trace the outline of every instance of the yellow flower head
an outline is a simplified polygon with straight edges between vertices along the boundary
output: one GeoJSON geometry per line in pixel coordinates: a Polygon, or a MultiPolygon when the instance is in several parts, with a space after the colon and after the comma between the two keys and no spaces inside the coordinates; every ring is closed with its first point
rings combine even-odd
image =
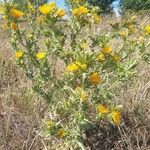
{"type": "Polygon", "coordinates": [[[82,101],[87,101],[89,96],[87,92],[83,91],[82,91],[80,96],[81,96],[82,101]]]}
{"type": "Polygon", "coordinates": [[[68,73],[69,72],[73,72],[73,73],[78,71],[79,70],[79,66],[75,63],[72,63],[68,65],[67,68],[68,73]]]}
{"type": "Polygon", "coordinates": [[[88,67],[87,64],[83,63],[85,64],[81,64],[80,67],[81,69],[85,71],[88,67]]]}
{"type": "Polygon", "coordinates": [[[10,8],[10,13],[11,17],[18,19],[24,15],[25,14],[21,11],[13,8],[11,10],[10,8]]]}
{"type": "Polygon", "coordinates": [[[126,32],[125,31],[121,31],[120,30],[119,35],[124,38],[125,36],[126,38],[126,32]]]}
{"type": "Polygon", "coordinates": [[[13,22],[11,23],[10,24],[10,29],[14,31],[17,29],[17,25],[13,22]]]}
{"type": "Polygon", "coordinates": [[[110,46],[105,46],[104,48],[103,46],[102,52],[105,54],[110,54],[112,51],[112,47],[110,46]]]}
{"type": "Polygon", "coordinates": [[[81,93],[82,89],[80,86],[77,86],[75,89],[76,94],[80,95],[79,94],[81,93]]]}
{"type": "Polygon", "coordinates": [[[116,63],[120,62],[121,60],[121,56],[117,53],[113,55],[112,58],[116,63]]]}
{"type": "Polygon", "coordinates": [[[5,25],[4,23],[1,27],[2,30],[5,31],[6,31],[7,27],[6,23],[5,25]]]}
{"type": "Polygon", "coordinates": [[[46,56],[46,52],[39,52],[36,54],[36,58],[39,60],[44,59],[46,56]]]}
{"type": "Polygon", "coordinates": [[[104,61],[106,59],[104,54],[102,53],[101,53],[97,56],[97,60],[100,61],[104,61]]]}
{"type": "Polygon", "coordinates": [[[54,122],[52,121],[47,121],[46,124],[47,129],[51,129],[54,125],[54,122]]]}
{"type": "Polygon", "coordinates": [[[45,4],[39,7],[39,10],[41,14],[46,15],[50,13],[51,12],[55,11],[56,7],[56,3],[54,2],[49,3],[51,4],[45,4]]]}
{"type": "Polygon", "coordinates": [[[87,68],[87,64],[83,63],[85,64],[83,64],[78,61],[76,61],[75,64],[78,65],[79,68],[83,70],[86,70],[87,68]]]}
{"type": "Polygon", "coordinates": [[[100,22],[101,18],[98,14],[94,14],[93,17],[95,22],[98,23],[100,22]]]}
{"type": "Polygon", "coordinates": [[[121,123],[121,112],[119,111],[113,111],[111,114],[111,116],[113,120],[114,123],[118,125],[121,123]]]}
{"type": "Polygon", "coordinates": [[[89,11],[86,7],[82,6],[80,6],[79,9],[80,13],[83,14],[87,14],[89,11]]]}
{"type": "Polygon", "coordinates": [[[19,50],[15,52],[15,58],[19,59],[19,58],[23,57],[24,53],[24,52],[25,51],[19,50]]]}
{"type": "Polygon", "coordinates": [[[72,72],[76,72],[80,70],[80,69],[85,71],[87,68],[87,64],[83,64],[77,61],[73,63],[72,63],[67,66],[67,71],[72,72]]]}
{"type": "Polygon", "coordinates": [[[65,16],[65,12],[62,8],[58,8],[58,9],[56,13],[57,18],[58,17],[61,17],[65,16]]]}
{"type": "Polygon", "coordinates": [[[101,82],[101,78],[99,74],[97,72],[93,72],[95,73],[92,73],[89,77],[90,82],[94,84],[99,84],[101,82]]]}
{"type": "Polygon", "coordinates": [[[48,4],[45,4],[39,7],[40,14],[41,13],[45,15],[49,14],[50,12],[50,8],[48,4]]]}
{"type": "Polygon", "coordinates": [[[66,135],[66,133],[64,129],[60,129],[57,134],[60,138],[64,138],[66,135]]]}
{"type": "Polygon", "coordinates": [[[88,43],[85,41],[81,43],[80,46],[83,50],[84,49],[88,48],[88,43]]]}
{"type": "Polygon", "coordinates": [[[150,35],[150,25],[148,25],[144,27],[144,32],[148,35],[150,35]]]}
{"type": "Polygon", "coordinates": [[[73,8],[73,12],[72,10],[73,15],[77,17],[78,16],[80,16],[80,13],[79,13],[77,8],[75,8],[74,10],[73,8]]]}
{"type": "Polygon", "coordinates": [[[99,107],[97,108],[99,113],[102,114],[108,114],[110,112],[108,108],[104,105],[101,104],[97,106],[99,107]]]}
{"type": "Polygon", "coordinates": [[[79,6],[78,8],[73,9],[73,15],[77,17],[81,17],[79,16],[84,15],[88,13],[89,11],[89,9],[83,6],[79,6]]]}

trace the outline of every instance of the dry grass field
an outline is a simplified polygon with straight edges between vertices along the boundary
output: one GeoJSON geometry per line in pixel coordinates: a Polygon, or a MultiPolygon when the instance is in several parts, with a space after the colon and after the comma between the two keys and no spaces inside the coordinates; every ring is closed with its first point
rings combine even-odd
{"type": "MultiPolygon", "coordinates": [[[[74,150],[71,146],[54,140],[49,137],[45,136],[41,129],[42,123],[44,118],[49,110],[49,106],[39,97],[32,90],[30,83],[22,71],[17,67],[13,58],[11,47],[9,43],[9,35],[4,32],[5,31],[0,31],[0,150],[74,150]]],[[[106,131],[102,130],[96,123],[94,127],[91,127],[83,137],[84,142],[88,150],[145,150],[150,150],[150,66],[142,63],[143,64],[139,64],[137,77],[128,83],[126,83],[122,89],[117,92],[119,93],[115,96],[118,103],[123,105],[124,112],[123,117],[124,122],[122,126],[118,128],[108,124],[106,131]]],[[[104,29],[108,27],[109,20],[105,19],[102,23],[102,28],[104,29]]],[[[149,18],[146,18],[144,21],[149,21],[149,18]]],[[[142,16],[138,19],[141,21],[142,16]]]]}

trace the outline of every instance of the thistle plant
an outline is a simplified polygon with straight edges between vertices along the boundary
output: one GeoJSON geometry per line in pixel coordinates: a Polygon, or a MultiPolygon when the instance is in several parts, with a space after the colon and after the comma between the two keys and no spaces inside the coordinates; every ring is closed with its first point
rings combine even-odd
{"type": "Polygon", "coordinates": [[[141,27],[137,24],[135,16],[130,19],[123,19],[118,23],[111,23],[111,32],[106,33],[102,31],[96,34],[93,32],[93,28],[97,28],[100,23],[102,18],[98,14],[99,9],[90,6],[82,0],[75,1],[70,0],[70,10],[67,12],[61,8],[58,8],[54,2],[40,6],[37,8],[28,3],[25,5],[23,10],[8,3],[4,3],[4,11],[3,16],[7,24],[7,28],[11,33],[11,44],[14,51],[14,58],[17,64],[25,73],[32,82],[32,89],[45,100],[50,106],[49,110],[51,115],[43,126],[43,130],[50,136],[53,136],[59,139],[65,140],[78,146],[82,134],[88,127],[96,122],[109,122],[116,126],[123,124],[122,115],[122,108],[115,99],[115,88],[121,88],[124,84],[126,82],[132,79],[136,74],[136,67],[141,60],[149,62],[149,54],[147,50],[150,44],[146,42],[150,34],[150,25],[146,25],[145,27],[141,27]],[[120,41],[116,48],[113,44],[118,40],[120,41]],[[61,70],[57,70],[58,61],[61,66],[61,70]],[[133,38],[138,33],[138,38],[133,38]],[[138,56],[138,60],[134,58],[138,56]]]}

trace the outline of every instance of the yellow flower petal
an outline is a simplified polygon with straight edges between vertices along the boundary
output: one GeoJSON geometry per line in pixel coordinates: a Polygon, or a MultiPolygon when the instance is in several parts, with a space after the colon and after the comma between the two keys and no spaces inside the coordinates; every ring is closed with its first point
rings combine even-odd
{"type": "Polygon", "coordinates": [[[122,38],[126,37],[126,35],[127,35],[125,31],[120,31],[119,34],[122,38]]]}
{"type": "Polygon", "coordinates": [[[100,104],[99,106],[98,104],[98,112],[102,114],[108,114],[110,112],[108,108],[104,105],[100,104]]]}
{"type": "Polygon", "coordinates": [[[89,9],[83,6],[79,6],[78,8],[73,9],[73,11],[72,12],[74,16],[79,17],[88,13],[89,11],[89,9]]]}
{"type": "Polygon", "coordinates": [[[76,94],[80,95],[79,94],[81,93],[82,89],[80,86],[76,87],[75,90],[76,94]]]}
{"type": "Polygon", "coordinates": [[[55,11],[56,7],[56,3],[54,2],[53,2],[49,4],[45,4],[39,7],[39,10],[41,14],[46,15],[50,13],[51,12],[55,11]]]}
{"type": "Polygon", "coordinates": [[[60,138],[63,138],[67,135],[66,134],[65,130],[61,129],[60,129],[57,134],[60,138]]]}
{"type": "Polygon", "coordinates": [[[17,25],[13,22],[11,23],[10,24],[10,29],[14,31],[17,29],[17,25]]]}
{"type": "Polygon", "coordinates": [[[44,59],[46,57],[46,53],[44,52],[39,52],[36,54],[36,58],[39,60],[44,59]]]}
{"type": "Polygon", "coordinates": [[[59,8],[56,13],[57,18],[58,17],[62,17],[65,16],[65,11],[61,8],[59,8]]]}
{"type": "Polygon", "coordinates": [[[50,129],[54,126],[54,122],[52,121],[48,121],[46,122],[46,126],[49,130],[50,129]]]}
{"type": "Polygon", "coordinates": [[[81,96],[82,101],[87,101],[89,96],[87,92],[83,91],[82,91],[80,96],[81,96]]]}
{"type": "Polygon", "coordinates": [[[40,14],[41,13],[45,15],[49,14],[50,12],[50,8],[48,4],[45,4],[39,7],[40,14]]]}
{"type": "Polygon", "coordinates": [[[75,64],[78,65],[79,68],[83,70],[86,70],[87,68],[87,64],[83,63],[85,64],[80,63],[82,62],[76,61],[75,64]]]}
{"type": "Polygon", "coordinates": [[[110,54],[112,51],[112,47],[108,46],[105,46],[105,48],[104,46],[102,50],[104,54],[110,54]]]}
{"type": "Polygon", "coordinates": [[[150,35],[150,25],[148,25],[144,27],[144,32],[148,35],[150,35]]]}
{"type": "Polygon", "coordinates": [[[84,49],[88,48],[88,43],[84,41],[84,42],[81,43],[80,46],[83,50],[84,49]]]}
{"type": "Polygon", "coordinates": [[[83,64],[78,61],[77,61],[75,62],[74,62],[68,65],[67,67],[67,71],[70,72],[76,72],[80,70],[81,69],[82,70],[86,70],[87,68],[87,64],[83,64]]]}
{"type": "Polygon", "coordinates": [[[77,72],[79,70],[79,66],[77,64],[73,63],[69,64],[67,67],[67,71],[70,72],[77,72]]]}
{"type": "Polygon", "coordinates": [[[25,14],[21,11],[13,8],[11,10],[10,8],[10,13],[11,17],[18,19],[24,15],[25,14]]]}
{"type": "Polygon", "coordinates": [[[112,118],[114,123],[118,125],[121,123],[121,115],[120,111],[113,111],[111,114],[112,118]]]}
{"type": "Polygon", "coordinates": [[[88,68],[87,64],[81,64],[80,66],[82,70],[86,70],[88,68]]]}
{"type": "Polygon", "coordinates": [[[95,73],[92,73],[89,77],[90,82],[94,84],[99,84],[101,82],[101,78],[99,74],[97,72],[93,72],[95,73]]]}
{"type": "Polygon", "coordinates": [[[80,6],[79,9],[80,13],[83,14],[87,14],[89,12],[88,8],[84,7],[85,6],[80,6]]]}
{"type": "Polygon", "coordinates": [[[94,14],[93,17],[95,22],[98,23],[100,22],[101,18],[98,14],[94,14]]]}
{"type": "Polygon", "coordinates": [[[19,50],[15,52],[15,58],[19,59],[20,58],[23,56],[24,52],[25,51],[19,50]]]}
{"type": "Polygon", "coordinates": [[[97,60],[100,61],[104,61],[106,59],[104,54],[102,53],[101,53],[97,56],[97,60]]]}
{"type": "Polygon", "coordinates": [[[121,56],[120,55],[116,53],[116,55],[115,53],[112,57],[112,59],[117,63],[121,61],[121,56]]]}

